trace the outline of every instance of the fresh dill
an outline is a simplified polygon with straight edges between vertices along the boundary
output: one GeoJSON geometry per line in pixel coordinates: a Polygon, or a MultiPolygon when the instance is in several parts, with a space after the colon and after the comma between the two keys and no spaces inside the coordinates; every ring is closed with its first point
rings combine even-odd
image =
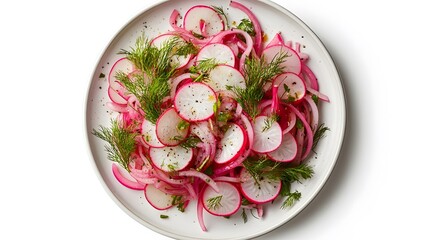
{"type": "Polygon", "coordinates": [[[160,217],[162,219],[168,219],[169,217],[170,216],[166,215],[161,214],[160,217]]]}
{"type": "Polygon", "coordinates": [[[217,66],[219,65],[215,58],[206,58],[208,59],[199,60],[196,64],[196,65],[191,67],[189,70],[190,73],[199,74],[195,79],[194,77],[194,82],[199,82],[208,77],[209,74],[211,70],[212,70],[217,66]]]}
{"type": "Polygon", "coordinates": [[[130,129],[121,127],[117,120],[112,120],[110,129],[101,125],[98,130],[94,129],[92,130],[92,134],[97,137],[107,142],[109,144],[104,146],[106,151],[108,159],[121,165],[125,170],[129,171],[128,165],[131,159],[130,156],[135,150],[135,141],[136,133],[133,133],[130,129]]]}
{"type": "Polygon", "coordinates": [[[248,219],[248,217],[245,209],[243,207],[242,211],[241,216],[243,220],[244,223],[247,223],[248,219]]]}
{"type": "Polygon", "coordinates": [[[319,125],[315,132],[313,136],[313,140],[312,151],[314,152],[316,147],[319,142],[319,140],[325,136],[326,131],[330,131],[331,130],[327,127],[326,127],[324,123],[323,123],[319,125]]]}
{"type": "Polygon", "coordinates": [[[281,208],[284,209],[288,207],[294,206],[295,202],[299,201],[301,197],[301,193],[298,191],[294,191],[296,192],[290,193],[288,194],[286,198],[282,204],[281,208]]]}
{"type": "Polygon", "coordinates": [[[242,30],[248,33],[249,35],[254,36],[256,35],[256,32],[255,32],[253,23],[248,19],[242,19],[237,28],[242,30]]]}
{"type": "Polygon", "coordinates": [[[185,210],[185,201],[182,195],[173,195],[172,198],[172,204],[173,206],[177,206],[177,208],[180,212],[184,212],[185,210]]]}
{"type": "Polygon", "coordinates": [[[237,101],[243,108],[245,112],[249,114],[252,119],[259,114],[258,105],[264,96],[264,92],[262,90],[265,84],[269,82],[275,76],[283,72],[284,67],[281,66],[287,57],[287,53],[281,52],[275,56],[271,62],[266,62],[265,58],[261,57],[260,59],[254,58],[247,58],[245,63],[244,72],[246,88],[228,87],[228,89],[233,91],[237,96],[237,101]]]}
{"type": "Polygon", "coordinates": [[[222,207],[221,202],[223,195],[218,195],[220,196],[213,197],[208,199],[207,201],[207,205],[208,209],[212,210],[216,210],[220,207],[222,207]]]}
{"type": "Polygon", "coordinates": [[[230,27],[229,23],[228,18],[223,8],[223,7],[216,6],[212,6],[212,7],[218,14],[224,18],[224,22],[227,27],[227,29],[230,29],[230,27]]]}
{"type": "Polygon", "coordinates": [[[181,142],[180,145],[181,146],[186,149],[195,148],[197,147],[198,143],[202,142],[201,141],[200,138],[199,138],[195,136],[190,136],[188,137],[187,137],[185,141],[181,142]]]}
{"type": "Polygon", "coordinates": [[[273,114],[271,115],[264,120],[264,128],[263,126],[262,132],[264,132],[270,129],[271,128],[273,123],[278,121],[279,120],[279,116],[277,114],[273,114]]]}

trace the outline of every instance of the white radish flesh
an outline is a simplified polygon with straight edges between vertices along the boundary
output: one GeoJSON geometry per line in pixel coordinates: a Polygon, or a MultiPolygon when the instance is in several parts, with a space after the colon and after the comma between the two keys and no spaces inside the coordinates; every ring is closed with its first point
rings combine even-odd
{"type": "Polygon", "coordinates": [[[275,199],[279,195],[281,188],[281,180],[273,180],[266,178],[259,179],[256,181],[250,173],[244,168],[243,168],[240,174],[240,178],[242,179],[242,183],[240,185],[241,191],[246,199],[253,203],[260,204],[269,202],[275,199]]]}
{"type": "Polygon", "coordinates": [[[183,24],[185,29],[199,35],[203,35],[206,34],[210,36],[214,35],[224,30],[225,26],[224,22],[222,18],[216,11],[216,10],[211,7],[203,5],[198,5],[191,8],[187,11],[185,15],[183,24]],[[204,33],[202,31],[203,27],[205,29],[204,33]]]}
{"type": "Polygon", "coordinates": [[[183,119],[179,115],[174,108],[170,108],[166,110],[162,114],[157,121],[156,126],[156,134],[159,140],[163,145],[170,146],[175,146],[181,143],[188,136],[189,130],[189,124],[183,119]]]}
{"type": "Polygon", "coordinates": [[[108,95],[112,102],[117,103],[115,104],[123,105],[127,104],[127,101],[124,95],[122,94],[126,91],[124,87],[120,83],[117,79],[116,76],[119,72],[124,72],[122,73],[128,74],[134,71],[134,67],[133,63],[126,58],[121,58],[114,63],[109,73],[108,77],[109,87],[108,91],[108,95]]]}
{"type": "MultiPolygon", "coordinates": [[[[173,41],[176,37],[179,45],[183,42],[184,44],[185,40],[184,39],[174,34],[172,34],[166,33],[168,34],[164,34],[160,35],[152,40],[152,45],[158,48],[161,48],[165,43],[166,45],[169,41],[173,41]]],[[[177,68],[181,68],[187,65],[189,62],[192,56],[191,54],[186,55],[188,56],[174,55],[172,56],[170,64],[172,66],[176,66],[177,68]]],[[[177,50],[176,48],[173,48],[173,52],[177,50]]]]}
{"type": "Polygon", "coordinates": [[[203,83],[192,82],[182,86],[177,92],[174,101],[175,108],[176,108],[179,115],[184,119],[192,122],[205,120],[213,116],[214,112],[213,106],[217,101],[217,97],[214,91],[207,85],[203,83]]]}
{"type": "Polygon", "coordinates": [[[286,57],[284,61],[280,66],[283,67],[283,72],[292,72],[298,74],[301,72],[302,65],[299,55],[292,49],[284,45],[275,45],[265,49],[262,54],[265,59],[266,62],[268,63],[272,62],[275,58],[277,58],[281,56],[281,54],[286,54],[286,57]]]}
{"type": "Polygon", "coordinates": [[[272,152],[267,153],[268,156],[272,159],[276,161],[283,162],[288,162],[292,161],[296,157],[298,149],[297,145],[297,141],[295,139],[290,133],[286,133],[283,137],[281,145],[277,149],[272,152]]]}
{"type": "Polygon", "coordinates": [[[116,104],[122,105],[126,105],[128,102],[125,97],[120,93],[122,93],[126,90],[125,89],[120,83],[116,82],[115,82],[109,86],[108,91],[108,95],[111,101],[116,104]]]}
{"type": "Polygon", "coordinates": [[[217,192],[212,188],[209,187],[205,188],[202,198],[204,209],[210,213],[217,216],[228,216],[232,215],[238,211],[240,207],[241,203],[241,196],[237,188],[232,184],[228,182],[217,182],[217,186],[219,187],[219,192],[217,192]]]}
{"type": "Polygon", "coordinates": [[[252,148],[252,150],[258,153],[264,153],[271,152],[277,149],[280,145],[282,141],[282,130],[278,122],[274,121],[274,120],[267,116],[259,116],[254,119],[253,127],[254,131],[254,142],[252,148]]]}
{"type": "Polygon", "coordinates": [[[160,142],[156,134],[156,125],[152,123],[146,119],[144,119],[141,126],[141,130],[143,141],[151,147],[155,147],[157,148],[166,146],[160,142]]]}
{"type": "Polygon", "coordinates": [[[237,124],[233,123],[228,129],[225,133],[219,144],[215,157],[215,162],[219,164],[223,164],[231,161],[237,158],[242,152],[244,148],[246,141],[246,136],[244,131],[242,127],[237,124]]]}
{"type": "Polygon", "coordinates": [[[199,61],[203,61],[209,59],[214,59],[214,61],[218,64],[223,64],[228,65],[234,67],[235,65],[235,57],[234,53],[229,46],[222,44],[218,43],[215,43],[207,45],[200,50],[196,57],[197,65],[199,61]]]}
{"type": "Polygon", "coordinates": [[[227,89],[230,87],[234,87],[244,89],[246,88],[245,80],[243,75],[236,69],[228,65],[219,65],[210,71],[207,83],[209,86],[213,88],[213,90],[217,92],[222,91],[231,91],[227,89]]]}
{"type": "Polygon", "coordinates": [[[302,100],[305,96],[306,92],[306,86],[304,81],[301,77],[296,74],[292,73],[283,73],[275,78],[273,82],[273,84],[279,86],[278,91],[278,97],[288,102],[293,102],[302,100]]]}
{"type": "Polygon", "coordinates": [[[156,209],[161,210],[165,210],[171,208],[173,205],[173,195],[168,194],[156,188],[155,186],[151,185],[147,185],[146,189],[145,190],[145,197],[148,202],[152,206],[156,209]]]}
{"type": "Polygon", "coordinates": [[[181,146],[173,146],[175,147],[151,148],[150,148],[149,152],[150,158],[155,166],[160,169],[166,172],[180,171],[187,167],[191,161],[193,156],[193,152],[192,149],[188,149],[181,146]]]}

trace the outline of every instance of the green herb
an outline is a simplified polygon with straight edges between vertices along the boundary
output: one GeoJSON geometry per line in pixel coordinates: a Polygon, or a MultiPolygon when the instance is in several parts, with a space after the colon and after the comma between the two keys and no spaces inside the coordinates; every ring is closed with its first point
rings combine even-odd
{"type": "Polygon", "coordinates": [[[100,73],[99,78],[105,78],[105,74],[104,73],[100,73]]]}
{"type": "Polygon", "coordinates": [[[317,105],[319,101],[319,97],[316,95],[312,95],[311,97],[312,99],[315,103],[317,105]]]}
{"type": "Polygon", "coordinates": [[[229,120],[233,118],[233,116],[230,112],[226,112],[223,111],[219,112],[216,116],[216,120],[217,122],[221,122],[225,123],[229,121],[229,120]]]}
{"type": "Polygon", "coordinates": [[[179,41],[174,52],[174,55],[181,56],[187,56],[191,54],[196,54],[198,53],[198,49],[193,43],[184,41],[179,41]]]}
{"type": "Polygon", "coordinates": [[[253,23],[248,19],[242,19],[237,28],[242,30],[248,33],[249,35],[254,36],[256,35],[256,32],[255,32],[253,23]]]}
{"type": "Polygon", "coordinates": [[[293,206],[295,202],[299,201],[301,197],[301,193],[297,191],[294,192],[289,194],[285,200],[282,204],[281,208],[284,209],[288,207],[289,207],[293,206]]]}
{"type": "Polygon", "coordinates": [[[136,133],[132,133],[131,129],[121,127],[116,120],[112,120],[110,129],[101,125],[98,130],[93,129],[92,132],[93,135],[109,143],[105,147],[107,154],[108,159],[121,165],[125,170],[129,171],[128,165],[131,159],[130,156],[135,150],[135,141],[136,133]]]}
{"type": "Polygon", "coordinates": [[[264,132],[270,129],[271,128],[273,123],[278,121],[279,120],[279,116],[277,114],[273,114],[271,115],[264,120],[264,128],[263,126],[262,132],[264,132]]]}
{"type": "Polygon", "coordinates": [[[244,208],[242,210],[241,216],[243,220],[244,223],[247,223],[248,219],[248,217],[244,208]]]}
{"type": "Polygon", "coordinates": [[[212,6],[218,14],[224,17],[225,23],[227,27],[228,30],[230,27],[229,23],[228,18],[225,13],[223,7],[213,6],[212,6]]]}
{"type": "Polygon", "coordinates": [[[177,205],[177,209],[182,212],[186,211],[185,210],[185,201],[182,195],[173,195],[172,198],[173,198],[172,200],[172,204],[173,206],[177,205]]]}
{"type": "Polygon", "coordinates": [[[207,200],[207,206],[209,210],[215,210],[219,208],[220,207],[222,207],[221,203],[222,197],[222,195],[218,195],[220,196],[213,197],[207,200]]]}
{"type": "Polygon", "coordinates": [[[299,129],[303,129],[304,127],[303,122],[299,119],[297,119],[296,122],[296,127],[299,129]]]}
{"type": "Polygon", "coordinates": [[[162,219],[168,219],[169,217],[170,216],[166,215],[161,214],[160,217],[162,219]]]}
{"type": "Polygon", "coordinates": [[[325,123],[323,123],[319,125],[314,134],[313,139],[312,151],[314,152],[314,151],[316,147],[319,142],[319,140],[325,136],[326,131],[330,131],[330,129],[323,124],[325,123]]]}
{"type": "Polygon", "coordinates": [[[200,138],[199,138],[195,136],[189,136],[186,140],[181,143],[180,142],[180,147],[181,146],[186,149],[195,148],[197,147],[198,143],[202,142],[201,141],[200,138]]]}
{"type": "Polygon", "coordinates": [[[244,111],[249,114],[252,119],[259,114],[258,105],[264,96],[264,92],[262,90],[265,84],[269,82],[275,76],[283,72],[283,68],[281,65],[285,60],[288,55],[283,52],[276,55],[270,63],[266,62],[264,56],[259,59],[255,58],[247,58],[244,69],[244,74],[245,78],[246,88],[231,87],[230,85],[227,89],[232,90],[237,96],[237,102],[242,106],[244,111]]]}
{"type": "Polygon", "coordinates": [[[183,120],[179,122],[177,126],[177,129],[180,130],[184,130],[188,128],[190,124],[190,123],[184,120],[183,120]]]}

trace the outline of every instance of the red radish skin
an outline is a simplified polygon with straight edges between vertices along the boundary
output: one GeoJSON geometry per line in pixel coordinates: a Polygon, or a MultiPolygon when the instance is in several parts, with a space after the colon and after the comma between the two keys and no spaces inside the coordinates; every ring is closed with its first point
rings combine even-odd
{"type": "Polygon", "coordinates": [[[203,35],[202,29],[204,28],[206,36],[211,36],[216,34],[224,30],[225,26],[224,22],[222,18],[216,11],[216,10],[209,6],[201,5],[196,5],[188,10],[185,14],[183,24],[185,29],[191,32],[199,35],[203,35]],[[203,20],[204,27],[200,27],[203,20]]]}
{"type": "Polygon", "coordinates": [[[127,178],[121,173],[119,168],[116,164],[112,164],[112,170],[113,174],[118,181],[119,182],[126,187],[135,190],[145,190],[146,186],[145,184],[141,184],[137,182],[131,180],[127,178]]]}
{"type": "Polygon", "coordinates": [[[252,150],[258,153],[265,153],[273,151],[279,147],[282,141],[282,130],[278,122],[273,121],[267,116],[259,116],[254,119],[253,127],[254,131],[254,142],[252,146],[252,150]]]}
{"type": "Polygon", "coordinates": [[[293,161],[297,154],[298,150],[297,142],[296,140],[290,133],[286,133],[283,137],[281,145],[277,149],[272,152],[267,153],[267,156],[276,161],[283,162],[288,162],[293,161]]]}
{"type": "Polygon", "coordinates": [[[236,63],[235,62],[236,57],[235,57],[234,53],[230,47],[226,45],[219,43],[213,43],[208,45],[207,45],[200,50],[196,57],[197,64],[200,61],[203,61],[209,59],[214,59],[216,63],[228,65],[234,67],[236,63]]]}
{"type": "Polygon", "coordinates": [[[278,93],[278,97],[286,101],[287,102],[295,102],[300,101],[305,97],[306,93],[306,86],[304,81],[301,77],[294,73],[291,73],[287,72],[289,73],[284,73],[277,76],[273,82],[274,85],[278,85],[279,86],[278,93]]]}
{"type": "Polygon", "coordinates": [[[153,185],[148,185],[145,190],[145,197],[149,204],[155,208],[156,209],[161,210],[165,210],[171,208],[173,205],[173,195],[164,192],[158,189],[153,185]]]}
{"type": "Polygon", "coordinates": [[[192,148],[188,149],[181,146],[173,146],[175,147],[151,148],[150,148],[149,152],[150,158],[155,166],[160,169],[166,172],[170,172],[179,171],[185,169],[189,165],[191,161],[193,156],[193,152],[192,148]]]}
{"type": "Polygon", "coordinates": [[[182,86],[177,92],[174,100],[174,104],[180,117],[188,121],[193,122],[203,121],[208,119],[213,116],[214,112],[213,106],[217,101],[217,97],[214,91],[207,85],[203,83],[192,82],[182,86]]]}
{"type": "Polygon", "coordinates": [[[233,123],[228,129],[225,133],[219,144],[215,157],[215,162],[219,164],[224,164],[234,160],[243,152],[245,145],[246,147],[247,137],[243,128],[237,124],[233,123]]]}
{"type": "Polygon", "coordinates": [[[214,191],[212,188],[205,188],[203,193],[202,198],[203,205],[205,210],[212,214],[216,216],[230,216],[234,214],[239,210],[241,203],[241,196],[239,190],[232,184],[228,182],[216,182],[219,188],[219,192],[214,191]],[[215,199],[213,198],[217,198],[221,199],[218,205],[214,207],[210,205],[210,199],[215,199]]]}
{"type": "Polygon", "coordinates": [[[156,126],[156,134],[159,140],[163,145],[168,146],[178,146],[181,142],[185,140],[189,133],[189,124],[185,120],[181,118],[179,114],[177,113],[175,108],[170,108],[166,110],[162,114],[157,121],[156,126]]]}
{"type": "Polygon", "coordinates": [[[260,179],[259,179],[257,183],[250,173],[244,168],[243,168],[240,174],[240,178],[242,179],[242,183],[240,185],[241,191],[247,200],[253,203],[260,204],[270,202],[276,198],[279,194],[281,189],[282,183],[281,185],[281,180],[260,179]]]}

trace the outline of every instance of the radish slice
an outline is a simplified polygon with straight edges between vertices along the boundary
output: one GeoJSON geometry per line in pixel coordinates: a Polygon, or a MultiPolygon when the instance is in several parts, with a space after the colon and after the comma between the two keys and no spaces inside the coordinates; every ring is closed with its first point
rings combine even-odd
{"type": "Polygon", "coordinates": [[[294,102],[299,101],[305,97],[306,91],[306,86],[303,79],[296,74],[292,73],[285,73],[278,76],[274,79],[273,84],[279,86],[278,93],[279,98],[280,98],[287,101],[288,102],[294,102]]]}
{"type": "MultiPolygon", "coordinates": [[[[185,42],[185,40],[177,35],[168,33],[167,34],[163,34],[153,39],[151,44],[155,47],[160,48],[169,41],[171,41],[175,38],[177,38],[180,45],[180,42],[185,42]]],[[[173,66],[177,66],[177,68],[181,68],[187,65],[192,57],[192,56],[193,55],[189,54],[187,56],[173,55],[171,59],[170,65],[173,66]]],[[[177,48],[173,48],[173,52],[177,50],[177,48]]]]}
{"type": "Polygon", "coordinates": [[[183,119],[179,115],[174,108],[170,108],[166,110],[162,114],[157,121],[156,126],[156,134],[158,138],[161,143],[167,146],[175,146],[181,143],[188,136],[189,130],[189,124],[183,119]]]}
{"type": "Polygon", "coordinates": [[[235,65],[235,56],[232,50],[229,46],[223,44],[217,43],[213,43],[208,45],[207,45],[200,50],[196,57],[197,62],[202,61],[208,59],[214,59],[216,63],[228,65],[234,67],[235,65]]]}
{"type": "Polygon", "coordinates": [[[265,59],[266,62],[269,63],[275,59],[281,53],[286,55],[285,61],[281,64],[279,65],[284,68],[284,72],[291,72],[296,74],[300,74],[302,66],[301,67],[302,64],[299,55],[292,49],[284,45],[275,45],[265,49],[262,54],[265,59]]]}
{"type": "Polygon", "coordinates": [[[217,92],[222,91],[228,91],[232,93],[232,91],[228,90],[228,86],[233,87],[242,88],[240,89],[245,89],[246,87],[244,76],[236,69],[228,65],[219,65],[210,71],[207,83],[209,86],[213,88],[213,90],[217,92]]]}
{"type": "Polygon", "coordinates": [[[273,200],[279,195],[281,188],[281,180],[273,180],[266,178],[255,180],[251,174],[244,168],[243,168],[240,174],[240,178],[242,179],[242,183],[240,184],[241,190],[246,199],[253,203],[262,204],[260,203],[265,203],[269,202],[273,200]]]}
{"type": "Polygon", "coordinates": [[[242,127],[237,124],[233,123],[231,125],[225,133],[223,137],[219,143],[219,147],[216,152],[215,158],[215,162],[219,164],[223,164],[231,161],[236,159],[242,152],[246,143],[246,136],[244,131],[242,127]]]}
{"type": "Polygon", "coordinates": [[[168,194],[158,189],[153,185],[147,185],[146,189],[145,190],[145,196],[150,205],[159,210],[165,210],[171,208],[173,205],[173,195],[168,194]]]}
{"type": "Polygon", "coordinates": [[[159,148],[160,147],[164,147],[165,145],[160,142],[156,134],[156,125],[152,123],[146,119],[144,119],[141,125],[141,128],[142,138],[145,143],[151,147],[159,148]]]}
{"type": "Polygon", "coordinates": [[[203,5],[196,5],[188,10],[185,15],[183,24],[185,29],[199,35],[203,35],[202,29],[205,29],[205,35],[211,36],[216,34],[224,30],[225,25],[221,16],[211,7],[203,5]],[[205,24],[202,28],[201,24],[205,24]]]}
{"type": "Polygon", "coordinates": [[[240,207],[241,203],[241,197],[240,193],[237,188],[232,184],[228,182],[216,182],[219,188],[219,192],[214,191],[212,188],[205,188],[202,198],[204,209],[210,213],[217,216],[228,216],[232,215],[237,212],[240,207]]]}
{"type": "Polygon", "coordinates": [[[155,166],[160,169],[166,172],[180,171],[188,166],[192,159],[193,153],[193,149],[187,149],[181,146],[176,146],[174,147],[150,148],[149,152],[150,158],[155,166]]]}
{"type": "Polygon", "coordinates": [[[182,86],[177,92],[174,100],[174,104],[180,117],[188,121],[202,121],[207,119],[213,116],[214,112],[213,105],[217,103],[217,98],[215,92],[207,85],[203,83],[192,82],[182,86]]]}
{"type": "Polygon", "coordinates": [[[146,185],[138,182],[133,181],[127,178],[121,173],[119,168],[116,164],[112,164],[112,170],[113,174],[118,181],[119,182],[126,187],[135,190],[144,190],[146,187],[146,185]]]}
{"type": "Polygon", "coordinates": [[[252,148],[252,150],[258,153],[264,153],[271,152],[277,149],[280,145],[282,141],[282,130],[278,122],[272,120],[266,116],[259,116],[255,118],[253,125],[254,133],[254,142],[252,148]]]}
{"type": "Polygon", "coordinates": [[[132,62],[126,58],[121,58],[115,62],[112,67],[109,73],[108,78],[109,86],[108,91],[108,95],[112,102],[113,102],[120,105],[126,105],[127,101],[123,94],[125,91],[125,89],[115,77],[118,72],[122,72],[126,74],[128,74],[134,71],[134,66],[132,62]]]}
{"type": "Polygon", "coordinates": [[[297,142],[293,136],[289,133],[286,133],[283,137],[281,145],[277,149],[272,152],[267,153],[268,157],[276,161],[283,162],[288,162],[292,161],[296,157],[298,149],[297,142]]]}

